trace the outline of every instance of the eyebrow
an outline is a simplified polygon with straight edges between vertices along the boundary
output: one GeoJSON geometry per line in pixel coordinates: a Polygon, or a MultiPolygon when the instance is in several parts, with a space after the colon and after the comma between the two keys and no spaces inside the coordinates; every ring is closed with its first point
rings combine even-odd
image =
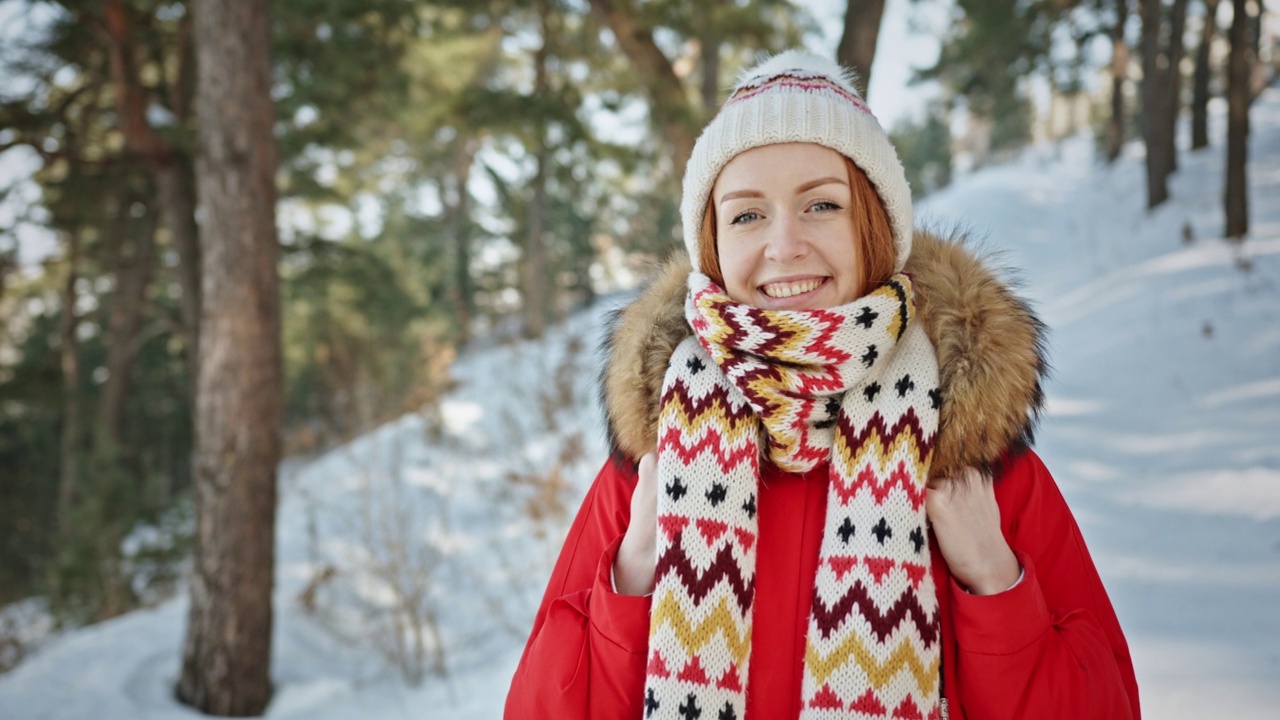
{"type": "MultiPolygon", "coordinates": [[[[848,185],[848,181],[832,176],[828,176],[809,181],[799,186],[795,191],[796,194],[800,194],[820,186],[828,184],[835,184],[848,185]]],[[[751,189],[744,189],[730,192],[721,197],[719,203],[722,204],[726,201],[743,198],[756,198],[763,197],[763,193],[757,190],[751,189]]]]}

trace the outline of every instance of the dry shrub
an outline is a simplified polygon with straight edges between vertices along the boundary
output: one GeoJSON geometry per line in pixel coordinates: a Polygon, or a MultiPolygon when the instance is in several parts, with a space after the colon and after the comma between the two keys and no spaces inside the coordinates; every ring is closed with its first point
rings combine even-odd
{"type": "Polygon", "coordinates": [[[561,413],[575,409],[577,400],[576,381],[579,370],[577,365],[585,344],[580,335],[571,335],[566,342],[564,356],[553,371],[551,382],[539,391],[538,398],[544,429],[550,432],[555,432],[559,426],[558,418],[561,413]]]}
{"type": "Polygon", "coordinates": [[[441,410],[441,400],[449,393],[457,388],[457,383],[449,371],[457,358],[457,350],[454,344],[428,334],[423,338],[421,350],[423,361],[422,373],[419,386],[406,402],[406,410],[418,412],[424,421],[426,437],[431,443],[440,443],[444,438],[445,423],[441,410]]]}
{"type": "Polygon", "coordinates": [[[0,623],[0,674],[7,672],[21,663],[26,654],[26,648],[19,635],[18,630],[9,618],[4,618],[0,623]]]}
{"type": "Polygon", "coordinates": [[[504,476],[504,485],[500,492],[500,498],[518,507],[521,515],[533,522],[532,532],[539,540],[548,537],[550,529],[562,527],[570,511],[571,487],[565,476],[566,471],[581,460],[584,454],[582,433],[572,433],[560,440],[560,447],[555,461],[548,467],[535,469],[527,466],[509,470],[504,476]]]}
{"type": "MultiPolygon", "coordinates": [[[[397,456],[386,463],[375,457],[368,461],[341,534],[355,543],[348,556],[331,558],[319,566],[297,599],[301,607],[342,643],[371,648],[395,668],[408,685],[417,687],[429,676],[447,676],[446,653],[439,618],[445,590],[437,581],[450,556],[442,550],[436,531],[447,530],[447,505],[442,497],[423,489],[406,486],[401,477],[402,460],[397,456]]],[[[400,455],[397,445],[392,454],[400,455]]]]}
{"type": "Polygon", "coordinates": [[[336,577],[338,572],[336,567],[330,564],[326,564],[316,569],[313,573],[305,588],[299,593],[296,599],[308,615],[316,615],[318,611],[317,602],[317,594],[336,577]]]}
{"type": "Polygon", "coordinates": [[[537,423],[532,426],[522,422],[508,411],[502,418],[509,437],[532,437],[551,438],[557,445],[556,452],[548,464],[518,453],[498,490],[498,499],[532,524],[531,533],[539,539],[557,536],[568,517],[573,494],[566,474],[585,458],[585,441],[582,432],[563,432],[562,417],[580,411],[577,387],[579,364],[585,345],[580,335],[572,335],[565,341],[564,354],[549,374],[548,380],[536,388],[537,423]]]}

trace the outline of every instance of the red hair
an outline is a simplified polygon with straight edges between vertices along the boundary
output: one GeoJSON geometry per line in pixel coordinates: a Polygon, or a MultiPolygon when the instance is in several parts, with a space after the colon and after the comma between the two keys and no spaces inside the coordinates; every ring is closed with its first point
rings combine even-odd
{"type": "MultiPolygon", "coordinates": [[[[894,271],[895,259],[895,243],[889,218],[879,195],[864,172],[844,156],[851,193],[851,219],[861,273],[860,292],[864,294],[886,282],[894,271]]],[[[699,262],[702,272],[723,288],[724,280],[719,260],[716,233],[717,218],[713,202],[709,199],[704,213],[699,235],[699,262]]]]}

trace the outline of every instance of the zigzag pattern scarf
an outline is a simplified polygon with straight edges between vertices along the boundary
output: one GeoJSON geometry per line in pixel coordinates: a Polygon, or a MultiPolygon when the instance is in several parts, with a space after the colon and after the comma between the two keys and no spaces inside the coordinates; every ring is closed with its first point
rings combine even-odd
{"type": "Polygon", "coordinates": [[[903,274],[849,305],[824,310],[770,311],[734,302],[705,275],[693,273],[685,312],[695,332],[674,352],[665,378],[660,410],[658,452],[659,487],[656,584],[652,602],[644,717],[678,720],[741,720],[745,714],[757,541],[757,490],[761,453],[781,469],[800,473],[828,460],[830,471],[826,518],[807,632],[801,718],[939,718],[939,620],[926,537],[924,491],[941,405],[935,352],[920,324],[915,322],[911,280],[903,274]]]}

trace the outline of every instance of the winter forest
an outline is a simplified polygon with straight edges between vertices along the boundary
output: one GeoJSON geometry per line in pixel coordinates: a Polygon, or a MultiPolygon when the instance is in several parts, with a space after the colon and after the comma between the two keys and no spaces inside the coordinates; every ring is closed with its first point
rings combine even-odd
{"type": "Polygon", "coordinates": [[[1280,15],[1271,0],[0,0],[0,719],[256,717],[496,718],[567,527],[608,451],[597,387],[605,326],[680,243],[680,183],[692,145],[742,69],[765,54],[799,46],[849,65],[903,160],[922,227],[961,228],[1016,281],[1049,327],[1053,373],[1036,445],[1072,506],[1130,643],[1146,718],[1272,718],[1280,704],[1280,149],[1280,15]]]}

